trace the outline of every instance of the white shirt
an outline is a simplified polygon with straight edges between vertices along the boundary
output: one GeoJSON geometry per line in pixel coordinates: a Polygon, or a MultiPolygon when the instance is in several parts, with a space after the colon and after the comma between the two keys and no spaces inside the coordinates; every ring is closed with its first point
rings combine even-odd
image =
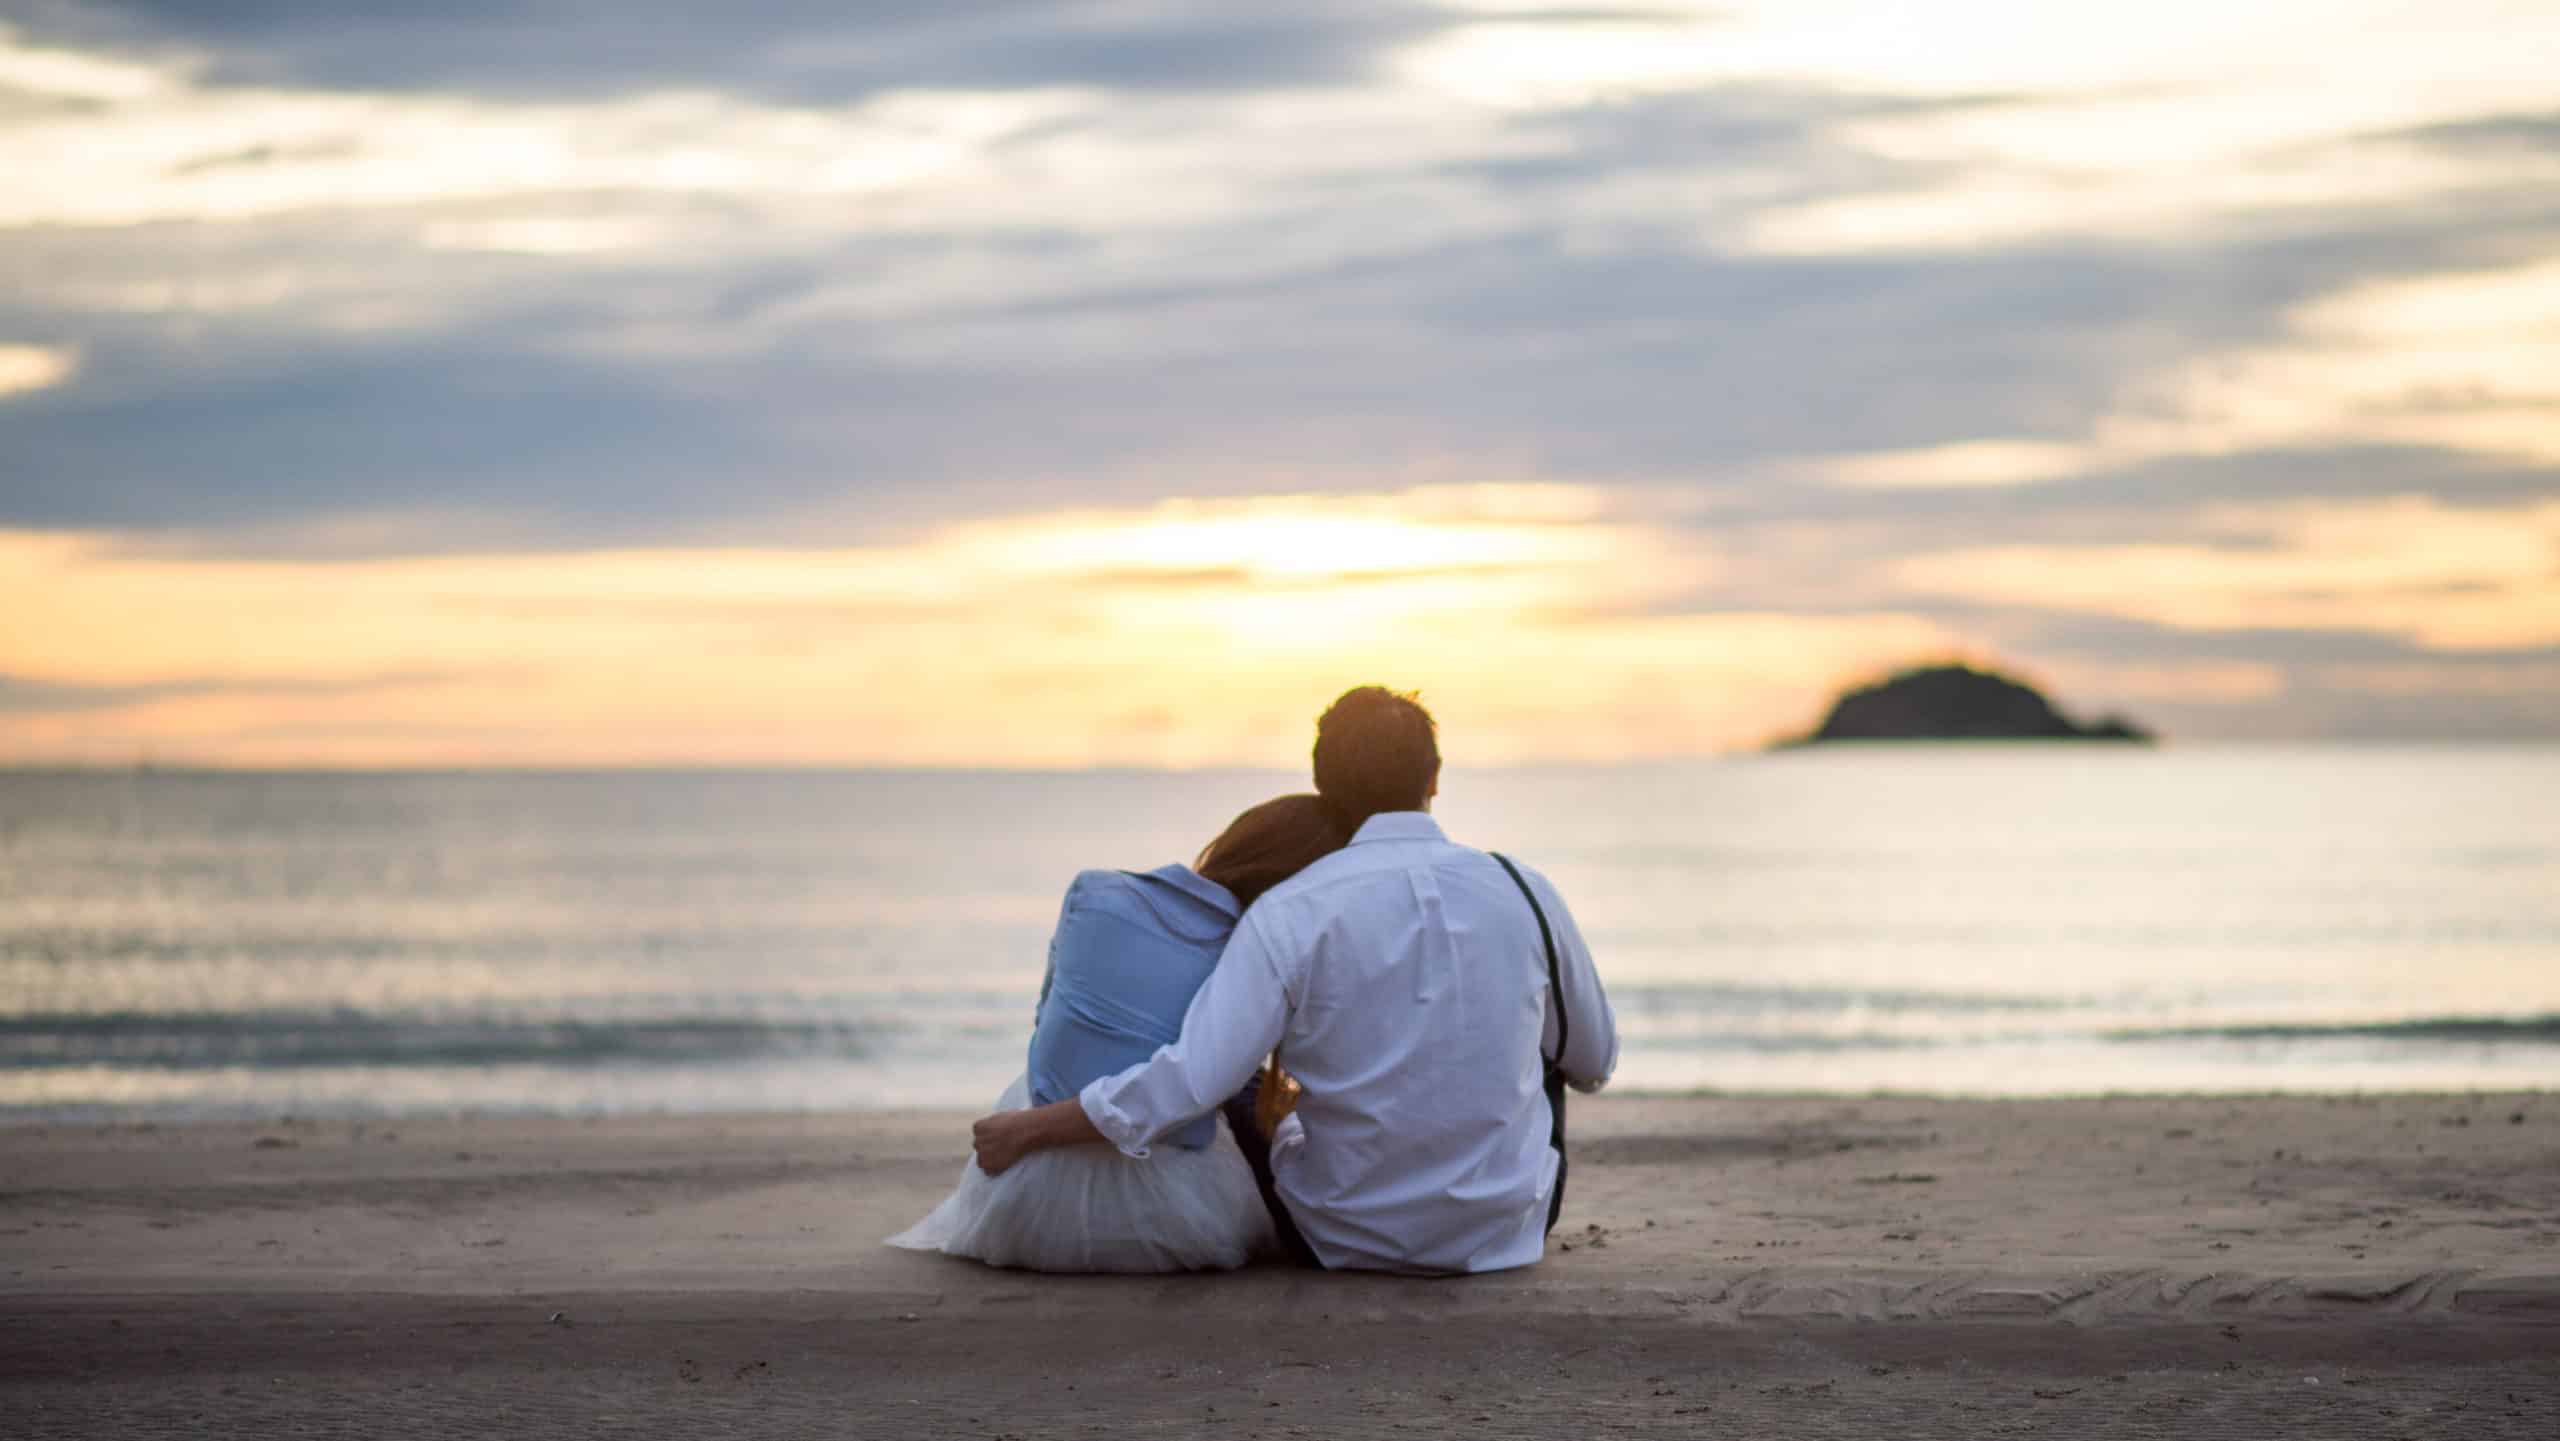
{"type": "MultiPolygon", "coordinates": [[[[1537,921],[1511,877],[1486,853],[1450,843],[1427,813],[1374,815],[1347,846],[1267,893],[1250,907],[1186,1014],[1180,1036],[1144,1062],[1084,1087],[1081,1108],[1109,1141],[1130,1155],[1239,1092],[1272,1050],[1305,1089],[1294,1115],[1278,1129],[1270,1154],[1276,1188],[1316,1256],[1329,1267],[1429,1272],[1493,1271],[1538,1261],[1558,1168],[1540,1058],[1554,1047],[1556,1024],[1537,921]]],[[[1523,866],[1555,937],[1568,1020],[1563,1070],[1577,1090],[1598,1090],[1617,1062],[1615,1022],[1583,939],[1555,888],[1523,866]]]]}

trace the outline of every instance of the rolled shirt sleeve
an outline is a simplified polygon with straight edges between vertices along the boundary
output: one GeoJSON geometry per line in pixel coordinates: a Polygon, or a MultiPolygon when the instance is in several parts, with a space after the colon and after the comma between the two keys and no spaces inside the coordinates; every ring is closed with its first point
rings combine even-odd
{"type": "Polygon", "coordinates": [[[1248,912],[1185,1013],[1180,1035],[1144,1062],[1086,1085],[1078,1098],[1089,1120],[1111,1144],[1132,1157],[1145,1157],[1151,1143],[1183,1124],[1207,1113],[1241,1090],[1280,1040],[1288,1013],[1288,997],[1273,957],[1274,949],[1254,913],[1248,912]]]}

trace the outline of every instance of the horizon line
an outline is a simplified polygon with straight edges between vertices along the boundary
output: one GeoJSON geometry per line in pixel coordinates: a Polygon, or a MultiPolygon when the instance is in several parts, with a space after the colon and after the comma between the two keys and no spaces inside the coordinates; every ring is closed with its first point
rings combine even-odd
{"type": "MultiPolygon", "coordinates": [[[[1054,765],[796,761],[748,762],[666,760],[631,762],[503,761],[423,764],[229,763],[214,761],[54,761],[0,759],[0,776],[275,776],[775,774],[919,775],[1195,775],[1295,773],[1301,766],[1239,762],[1200,764],[1095,763],[1054,765]]],[[[2000,749],[2030,753],[2141,754],[2170,750],[2239,751],[2305,749],[2370,750],[2409,749],[2509,750],[2560,747],[2560,737],[2398,737],[2207,738],[2129,746],[2064,738],[1900,739],[1827,741],[1810,745],[1773,745],[1598,759],[1555,758],[1449,765],[1450,770],[1467,773],[1629,769],[1841,751],[2000,749]]]]}

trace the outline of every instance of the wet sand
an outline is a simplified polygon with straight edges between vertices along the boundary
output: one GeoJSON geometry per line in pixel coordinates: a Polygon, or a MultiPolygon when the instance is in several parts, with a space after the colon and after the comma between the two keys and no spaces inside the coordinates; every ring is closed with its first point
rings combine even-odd
{"type": "Polygon", "coordinates": [[[0,1414],[10,1435],[276,1434],[933,1434],[1532,1435],[1676,1434],[2121,1435],[2560,1435],[2560,1096],[1975,1101],[1608,1097],[1577,1105],[1574,1183],[1559,1242],[1538,1268],[1460,1281],[1305,1275],[1277,1268],[1177,1278],[1043,1278],[888,1250],[879,1241],[930,1207],[956,1172],[967,1116],[944,1112],[741,1118],[507,1119],[0,1131],[0,1414]]]}

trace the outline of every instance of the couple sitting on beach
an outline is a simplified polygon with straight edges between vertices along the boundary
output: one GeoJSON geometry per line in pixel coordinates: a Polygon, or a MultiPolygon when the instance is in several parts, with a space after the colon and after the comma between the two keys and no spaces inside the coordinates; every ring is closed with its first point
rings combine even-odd
{"type": "Polygon", "coordinates": [[[974,1128],[974,1157],[950,1198],[891,1244],[1043,1271],[1158,1271],[1234,1267],[1264,1252],[1310,1267],[1445,1273],[1489,1271],[1535,1263],[1560,1210],[1565,1178],[1563,1086],[1597,1091],[1616,1064],[1615,1022],[1584,943],[1556,890],[1532,870],[1447,840],[1427,812],[1440,774],[1433,720],[1413,699],[1370,686],[1345,693],[1317,723],[1314,795],[1287,795],[1246,810],[1187,867],[1080,874],[1069,890],[1054,937],[1026,1073],[974,1128]]]}

